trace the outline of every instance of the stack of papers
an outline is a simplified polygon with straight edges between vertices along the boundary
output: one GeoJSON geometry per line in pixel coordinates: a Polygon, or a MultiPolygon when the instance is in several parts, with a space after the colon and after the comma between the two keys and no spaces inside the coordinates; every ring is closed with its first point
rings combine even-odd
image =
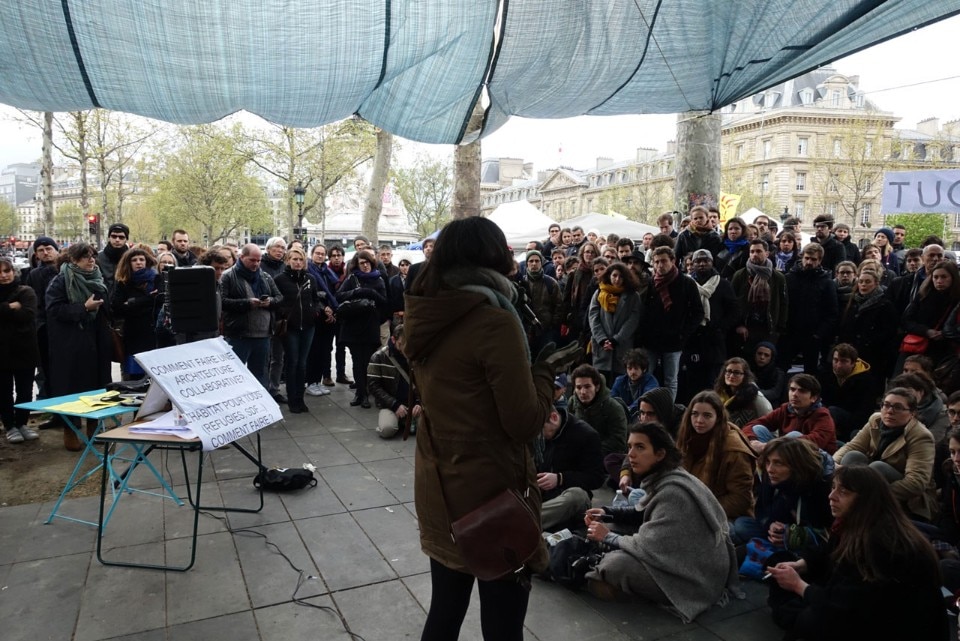
{"type": "Polygon", "coordinates": [[[149,434],[159,434],[176,436],[187,440],[197,438],[197,436],[190,427],[178,424],[175,409],[164,413],[152,415],[145,417],[140,417],[137,424],[131,424],[128,429],[130,433],[149,434]]]}
{"type": "Polygon", "coordinates": [[[78,400],[47,407],[48,410],[64,414],[83,414],[90,413],[105,409],[119,405],[121,400],[119,394],[107,395],[99,394],[101,395],[79,396],[78,400]],[[109,398],[114,400],[105,401],[104,398],[109,398]]]}

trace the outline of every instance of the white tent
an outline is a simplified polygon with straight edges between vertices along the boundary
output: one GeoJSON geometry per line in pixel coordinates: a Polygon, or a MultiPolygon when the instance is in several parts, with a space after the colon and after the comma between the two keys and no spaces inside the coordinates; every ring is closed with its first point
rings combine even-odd
{"type": "Polygon", "coordinates": [[[589,213],[581,216],[563,221],[562,225],[566,227],[581,226],[585,232],[595,228],[603,235],[614,233],[621,237],[625,237],[638,242],[647,233],[658,234],[660,229],[654,226],[629,220],[621,216],[614,216],[598,213],[589,213]]]}
{"type": "Polygon", "coordinates": [[[493,222],[502,230],[508,239],[515,237],[532,234],[533,239],[547,238],[549,226],[557,222],[544,214],[536,207],[525,200],[500,204],[487,218],[493,222]]]}

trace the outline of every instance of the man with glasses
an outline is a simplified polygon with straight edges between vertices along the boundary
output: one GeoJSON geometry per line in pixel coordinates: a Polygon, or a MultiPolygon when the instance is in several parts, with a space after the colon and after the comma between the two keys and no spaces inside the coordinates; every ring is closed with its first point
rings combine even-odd
{"type": "Polygon", "coordinates": [[[108,241],[104,248],[97,256],[97,263],[109,292],[112,296],[115,284],[115,274],[116,268],[123,255],[128,250],[129,227],[121,223],[114,223],[108,229],[108,241]]]}
{"type": "Polygon", "coordinates": [[[262,258],[260,248],[255,244],[247,244],[241,248],[239,260],[233,267],[225,272],[221,279],[221,288],[224,337],[238,356],[265,389],[269,387],[268,364],[274,310],[278,308],[283,299],[273,279],[261,267],[262,258]]]}
{"type": "Polygon", "coordinates": [[[823,214],[816,217],[814,221],[815,236],[813,241],[821,245],[824,251],[823,258],[821,262],[821,266],[830,273],[832,274],[839,263],[847,259],[844,247],[832,232],[834,224],[834,219],[832,215],[827,214],[823,214]]]}
{"type": "Polygon", "coordinates": [[[773,236],[770,229],[770,223],[769,218],[765,215],[760,215],[755,218],[753,223],[759,229],[760,235],[759,237],[769,243],[773,241],[773,236]]]}

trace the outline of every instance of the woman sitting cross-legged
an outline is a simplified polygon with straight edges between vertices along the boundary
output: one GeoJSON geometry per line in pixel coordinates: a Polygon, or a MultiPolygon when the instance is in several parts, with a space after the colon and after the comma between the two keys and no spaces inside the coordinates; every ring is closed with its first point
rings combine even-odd
{"type": "Polygon", "coordinates": [[[778,563],[768,569],[773,580],[768,601],[776,624],[788,631],[786,639],[807,639],[821,641],[860,639],[881,640],[940,640],[948,638],[948,622],[940,588],[940,575],[935,554],[930,544],[909,521],[895,499],[886,480],[871,467],[845,467],[837,468],[829,497],[831,512],[835,518],[829,543],[819,550],[802,554],[800,560],[778,563]]]}
{"type": "Polygon", "coordinates": [[[687,623],[727,596],[726,588],[737,591],[737,568],[734,550],[729,540],[727,517],[713,493],[695,477],[680,467],[681,453],[665,429],[657,423],[639,423],[631,426],[628,439],[628,457],[633,473],[641,478],[640,487],[647,493],[637,506],[593,508],[586,512],[585,521],[588,527],[587,539],[603,542],[613,548],[586,577],[590,591],[600,598],[615,598],[628,595],[638,596],[666,607],[687,623]],[[623,536],[612,533],[603,520],[608,515],[612,516],[614,523],[639,525],[636,535],[623,536]]]}

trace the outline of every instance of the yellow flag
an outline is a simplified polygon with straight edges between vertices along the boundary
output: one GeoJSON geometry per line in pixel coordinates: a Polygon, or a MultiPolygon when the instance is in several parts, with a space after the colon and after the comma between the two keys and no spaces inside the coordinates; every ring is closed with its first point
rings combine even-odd
{"type": "Polygon", "coordinates": [[[718,207],[720,215],[720,220],[721,224],[725,224],[730,219],[736,216],[738,206],[741,199],[741,195],[728,194],[721,192],[719,199],[718,207]]]}

